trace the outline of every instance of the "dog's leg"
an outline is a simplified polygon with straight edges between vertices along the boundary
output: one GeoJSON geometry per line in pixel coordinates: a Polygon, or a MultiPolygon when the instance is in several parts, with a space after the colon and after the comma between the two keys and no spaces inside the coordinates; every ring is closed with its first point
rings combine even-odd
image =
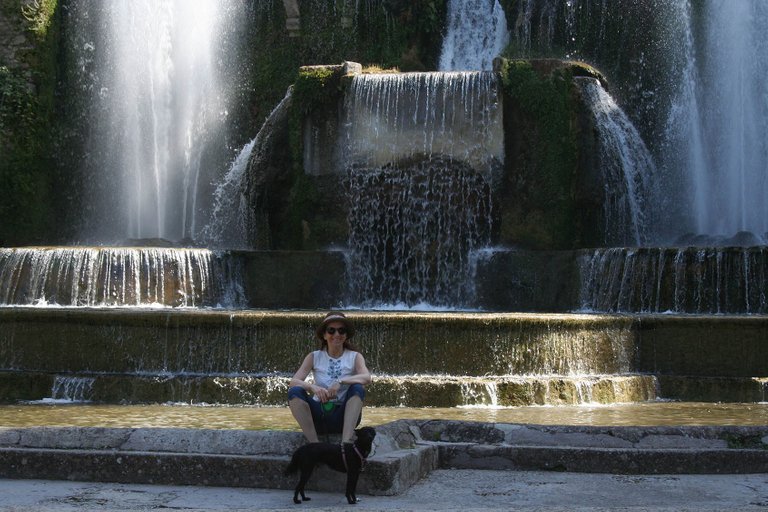
{"type": "Polygon", "coordinates": [[[350,467],[347,475],[346,494],[345,494],[349,504],[354,504],[358,503],[358,499],[356,497],[356,487],[358,480],[359,476],[360,468],[356,468],[350,467]]]}
{"type": "Polygon", "coordinates": [[[301,468],[300,479],[295,489],[294,497],[293,499],[294,503],[299,504],[303,501],[309,501],[312,499],[305,495],[305,486],[309,479],[313,471],[314,466],[305,466],[301,468]],[[297,497],[300,495],[301,496],[301,500],[297,497]]]}

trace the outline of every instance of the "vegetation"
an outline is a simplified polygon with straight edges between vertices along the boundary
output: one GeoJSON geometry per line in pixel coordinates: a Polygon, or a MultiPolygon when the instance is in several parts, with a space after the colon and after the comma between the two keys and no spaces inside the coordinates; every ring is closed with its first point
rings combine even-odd
{"type": "Polygon", "coordinates": [[[564,66],[558,61],[540,61],[536,66],[530,61],[519,61],[504,60],[501,67],[502,86],[506,95],[513,100],[507,108],[516,127],[514,139],[508,141],[507,165],[511,168],[506,193],[520,200],[513,204],[504,206],[502,239],[538,248],[569,248],[575,245],[573,185],[578,163],[576,123],[576,105],[573,95],[574,66],[564,66]]]}
{"type": "Polygon", "coordinates": [[[50,125],[53,117],[57,41],[58,37],[57,0],[37,0],[24,4],[10,0],[4,0],[0,5],[0,11],[6,19],[20,27],[32,43],[33,49],[16,52],[16,61],[0,66],[0,152],[3,156],[0,162],[0,220],[0,245],[16,245],[42,242],[52,236],[51,220],[54,215],[51,192],[55,179],[53,174],[50,125]]]}

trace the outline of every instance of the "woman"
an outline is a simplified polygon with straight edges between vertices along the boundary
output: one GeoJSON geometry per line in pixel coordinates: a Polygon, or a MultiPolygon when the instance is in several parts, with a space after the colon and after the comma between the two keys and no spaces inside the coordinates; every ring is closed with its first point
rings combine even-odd
{"type": "Polygon", "coordinates": [[[343,313],[331,312],[326,315],[315,332],[321,343],[320,349],[307,355],[291,380],[288,395],[290,410],[309,442],[318,442],[318,434],[342,433],[342,442],[351,442],[354,430],[361,420],[361,414],[365,393],[365,386],[371,382],[371,375],[362,356],[349,341],[354,334],[354,326],[343,313]],[[311,372],[314,378],[311,382],[306,380],[311,372]]]}

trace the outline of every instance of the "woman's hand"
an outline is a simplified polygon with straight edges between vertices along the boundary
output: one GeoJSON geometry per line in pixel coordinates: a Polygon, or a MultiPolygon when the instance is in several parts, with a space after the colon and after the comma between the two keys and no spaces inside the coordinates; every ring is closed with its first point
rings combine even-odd
{"type": "Polygon", "coordinates": [[[338,380],[334,380],[327,390],[329,394],[330,398],[328,399],[336,398],[341,387],[341,382],[338,380]]]}
{"type": "Polygon", "coordinates": [[[339,387],[335,382],[331,387],[327,389],[313,383],[310,388],[313,393],[317,396],[322,403],[324,403],[336,397],[339,387]]]}

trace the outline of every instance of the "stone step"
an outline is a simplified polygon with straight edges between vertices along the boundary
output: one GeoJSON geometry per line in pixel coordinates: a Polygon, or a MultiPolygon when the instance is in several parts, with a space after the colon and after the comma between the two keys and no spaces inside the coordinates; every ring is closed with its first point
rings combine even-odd
{"type": "Polygon", "coordinates": [[[768,471],[768,427],[609,427],[549,426],[471,423],[452,421],[425,423],[421,428],[421,435],[438,445],[441,467],[472,469],[552,470],[558,471],[626,474],[677,474],[760,473],[768,471]]]}
{"type": "MultiPolygon", "coordinates": [[[[369,459],[360,481],[359,494],[395,495],[401,493],[436,468],[457,468],[523,470],[544,470],[625,474],[768,473],[768,427],[554,427],[433,420],[429,421],[402,420],[378,426],[374,453],[369,459]]],[[[55,479],[174,485],[213,485],[292,489],[296,477],[284,477],[283,471],[293,450],[302,443],[301,435],[293,432],[172,429],[48,428],[0,429],[0,478],[55,479]]],[[[336,491],[343,489],[344,475],[320,468],[310,483],[309,489],[336,491]]]]}
{"type": "Polygon", "coordinates": [[[659,389],[659,398],[666,398],[685,401],[692,400],[702,400],[704,396],[706,401],[747,403],[768,401],[768,378],[762,377],[743,378],[739,377],[707,377],[664,375],[658,375],[659,389]]]}
{"type": "MultiPolygon", "coordinates": [[[[319,348],[314,331],[324,312],[291,311],[156,310],[69,308],[0,308],[0,368],[64,374],[77,372],[171,374],[292,374],[308,352],[319,348]]],[[[353,341],[365,356],[368,366],[374,373],[395,375],[434,374],[477,376],[492,375],[563,375],[620,374],[632,372],[636,342],[631,329],[633,319],[624,316],[455,313],[354,312],[349,314],[358,329],[353,341]]]]}
{"type": "MultiPolygon", "coordinates": [[[[0,429],[0,478],[71,480],[172,485],[194,485],[294,489],[298,476],[283,475],[291,453],[304,442],[303,435],[293,432],[267,431],[170,429],[164,428],[43,428],[0,429]]],[[[406,421],[378,427],[374,448],[375,452],[368,460],[358,486],[359,493],[387,495],[399,494],[437,467],[437,447],[417,444],[417,440],[406,421]]],[[[345,475],[320,468],[313,476],[307,488],[326,491],[343,490],[345,475]]],[[[330,442],[339,443],[339,436],[331,436],[330,442]]]]}
{"type": "Polygon", "coordinates": [[[439,446],[440,467],[455,469],[479,469],[537,471],[552,471],[619,474],[720,474],[763,473],[768,472],[768,452],[765,448],[752,450],[714,449],[693,450],[689,449],[643,449],[551,447],[513,446],[489,446],[458,443],[439,446]]]}
{"type": "MultiPolygon", "coordinates": [[[[550,376],[507,376],[463,377],[439,375],[377,376],[369,387],[368,404],[372,406],[447,407],[481,405],[500,406],[602,404],[640,402],[658,399],[717,402],[754,403],[768,401],[768,378],[676,376],[664,375],[634,375],[550,376]]],[[[165,403],[170,402],[257,405],[271,406],[285,404],[289,378],[285,376],[167,375],[126,375],[79,373],[66,375],[24,371],[0,371],[0,403],[41,400],[46,398],[103,403],[165,403]]]]}

